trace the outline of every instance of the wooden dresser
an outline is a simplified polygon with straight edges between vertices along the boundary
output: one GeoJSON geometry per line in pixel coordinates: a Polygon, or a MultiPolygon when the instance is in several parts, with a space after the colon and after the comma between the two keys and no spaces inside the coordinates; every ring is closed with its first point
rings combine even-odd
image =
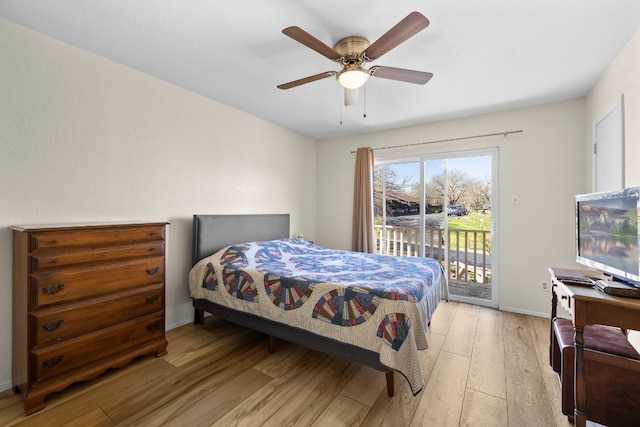
{"type": "Polygon", "coordinates": [[[123,366],[138,356],[154,352],[157,356],[166,355],[165,322],[165,228],[167,223],[127,223],[56,226],[12,226],[13,234],[13,357],[12,366],[14,391],[23,393],[26,414],[43,409],[45,397],[51,393],[62,390],[74,382],[95,378],[110,368],[123,366]]]}

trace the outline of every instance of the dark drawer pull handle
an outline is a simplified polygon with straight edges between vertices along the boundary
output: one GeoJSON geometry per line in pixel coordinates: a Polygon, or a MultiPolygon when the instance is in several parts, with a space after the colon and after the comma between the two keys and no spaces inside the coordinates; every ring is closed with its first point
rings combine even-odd
{"type": "Polygon", "coordinates": [[[55,240],[51,240],[50,243],[51,244],[56,245],[54,244],[58,244],[58,241],[54,239],[55,240]]]}
{"type": "Polygon", "coordinates": [[[146,325],[146,327],[147,331],[152,332],[153,332],[157,331],[160,327],[160,321],[157,321],[146,325]]]}
{"type": "Polygon", "coordinates": [[[59,284],[52,286],[43,287],[41,291],[45,294],[51,295],[54,295],[64,289],[64,285],[63,283],[59,283],[59,284]]]}
{"type": "Polygon", "coordinates": [[[145,299],[146,299],[147,303],[151,304],[158,300],[159,296],[159,295],[156,294],[156,295],[147,296],[145,299]]]}
{"type": "Polygon", "coordinates": [[[42,366],[45,368],[52,368],[54,367],[63,361],[63,355],[61,355],[56,357],[42,362],[42,366]]]}
{"type": "Polygon", "coordinates": [[[147,268],[146,270],[147,274],[152,275],[153,275],[159,271],[159,267],[155,267],[151,268],[147,268]]]}
{"type": "Polygon", "coordinates": [[[42,329],[44,329],[46,331],[54,331],[60,327],[65,322],[63,321],[65,320],[61,319],[51,323],[46,323],[42,325],[42,329]]]}

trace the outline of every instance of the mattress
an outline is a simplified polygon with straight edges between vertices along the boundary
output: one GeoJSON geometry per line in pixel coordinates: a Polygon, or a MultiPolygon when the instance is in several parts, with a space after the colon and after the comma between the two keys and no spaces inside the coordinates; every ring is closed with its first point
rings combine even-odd
{"type": "Polygon", "coordinates": [[[429,323],[443,294],[444,276],[438,262],[432,259],[388,256],[328,249],[296,239],[281,239],[230,245],[199,261],[188,274],[191,298],[205,299],[230,308],[305,330],[324,337],[376,352],[382,364],[401,373],[407,380],[414,395],[420,392],[424,385],[419,362],[419,351],[428,348],[426,333],[429,323]]]}

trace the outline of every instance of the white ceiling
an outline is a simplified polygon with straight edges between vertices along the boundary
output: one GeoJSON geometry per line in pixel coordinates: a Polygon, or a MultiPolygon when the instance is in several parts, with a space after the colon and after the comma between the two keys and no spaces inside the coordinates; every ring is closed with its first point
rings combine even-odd
{"type": "Polygon", "coordinates": [[[193,0],[0,0],[0,17],[172,83],[264,119],[318,139],[409,125],[568,99],[583,96],[640,27],[640,0],[400,0],[237,0],[229,1],[193,0]],[[342,107],[342,89],[333,77],[282,91],[276,85],[325,71],[338,71],[338,65],[281,33],[282,29],[295,24],[331,47],[344,36],[357,35],[374,41],[415,9],[429,18],[431,26],[367,66],[379,65],[433,72],[434,78],[424,86],[371,77],[356,106],[342,107]]]}

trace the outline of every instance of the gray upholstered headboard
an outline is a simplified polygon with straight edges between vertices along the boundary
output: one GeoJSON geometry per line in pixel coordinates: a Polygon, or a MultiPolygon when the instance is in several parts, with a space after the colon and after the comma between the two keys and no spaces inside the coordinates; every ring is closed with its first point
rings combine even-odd
{"type": "Polygon", "coordinates": [[[258,214],[254,215],[193,215],[193,245],[192,260],[194,265],[201,259],[208,256],[229,245],[243,242],[273,240],[290,237],[290,214],[258,214]]]}

